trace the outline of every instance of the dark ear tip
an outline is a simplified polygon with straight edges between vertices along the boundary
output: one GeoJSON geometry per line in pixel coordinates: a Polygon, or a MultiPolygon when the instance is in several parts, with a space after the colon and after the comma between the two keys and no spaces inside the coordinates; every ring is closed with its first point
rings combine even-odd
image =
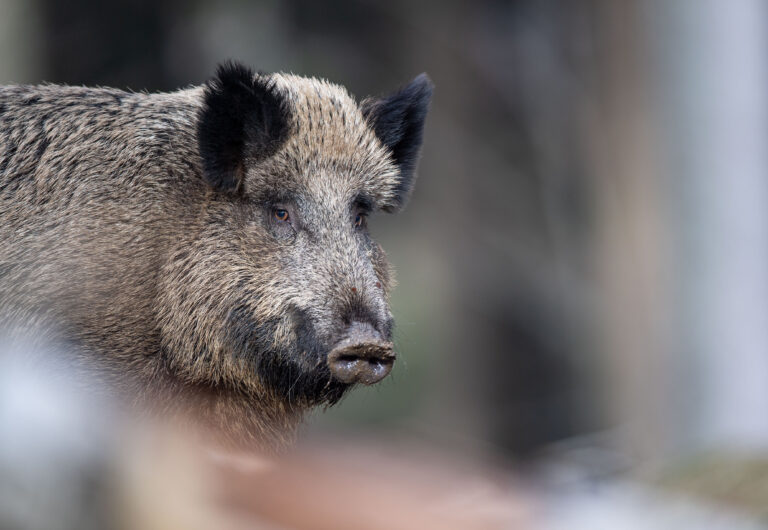
{"type": "Polygon", "coordinates": [[[215,76],[207,81],[207,88],[212,91],[221,91],[238,85],[247,86],[254,82],[256,76],[252,69],[234,60],[227,60],[218,64],[216,69],[215,76]]]}
{"type": "Polygon", "coordinates": [[[413,85],[420,87],[423,92],[431,94],[434,89],[434,84],[428,74],[423,72],[415,77],[411,83],[413,85]]]}
{"type": "Polygon", "coordinates": [[[246,158],[250,160],[260,160],[273,155],[285,141],[291,132],[291,120],[290,111],[284,97],[278,92],[268,76],[255,74],[251,69],[235,61],[227,61],[218,65],[216,75],[206,83],[197,126],[199,150],[202,156],[204,179],[216,190],[227,192],[237,191],[240,187],[246,158]]]}
{"type": "Polygon", "coordinates": [[[250,69],[246,66],[239,62],[231,59],[227,59],[217,64],[216,71],[216,77],[227,77],[228,74],[232,72],[238,72],[249,71],[250,69]]]}
{"type": "Polygon", "coordinates": [[[432,94],[434,90],[434,84],[430,78],[426,73],[422,73],[417,76],[404,88],[402,92],[406,93],[416,101],[422,104],[428,104],[431,99],[432,94]]]}

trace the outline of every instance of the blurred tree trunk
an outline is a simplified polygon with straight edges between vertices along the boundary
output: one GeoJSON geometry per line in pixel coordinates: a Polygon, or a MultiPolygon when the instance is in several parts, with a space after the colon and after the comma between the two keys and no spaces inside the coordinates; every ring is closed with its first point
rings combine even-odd
{"type": "Polygon", "coordinates": [[[768,112],[766,8],[762,2],[747,0],[724,4],[712,1],[596,3],[602,34],[598,106],[592,114],[591,134],[599,218],[598,268],[601,280],[603,348],[609,370],[605,376],[610,421],[619,427],[622,448],[648,462],[704,447],[768,446],[768,226],[768,112]]]}
{"type": "Polygon", "coordinates": [[[685,0],[677,2],[656,1],[651,6],[647,36],[652,44],[664,138],[667,190],[672,198],[669,221],[670,232],[675,236],[674,252],[677,305],[676,342],[679,354],[677,381],[689,436],[682,441],[695,447],[768,448],[768,228],[768,7],[761,0],[735,0],[726,4],[712,0],[685,0]]]}
{"type": "Polygon", "coordinates": [[[667,452],[671,434],[669,430],[675,399],[669,365],[668,329],[670,301],[668,283],[670,271],[666,258],[669,219],[663,205],[656,140],[643,45],[644,29],[638,2],[618,2],[600,0],[596,4],[599,49],[595,107],[592,111],[589,125],[594,168],[597,215],[597,268],[601,299],[599,320],[606,370],[603,375],[605,386],[605,412],[610,424],[618,427],[619,442],[623,450],[643,461],[654,460],[667,452]]]}

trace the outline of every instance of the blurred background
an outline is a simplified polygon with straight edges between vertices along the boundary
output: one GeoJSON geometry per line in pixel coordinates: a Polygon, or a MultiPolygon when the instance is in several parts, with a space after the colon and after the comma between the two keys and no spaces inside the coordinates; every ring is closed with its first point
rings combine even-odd
{"type": "Polygon", "coordinates": [[[404,214],[372,218],[371,226],[399,273],[393,300],[399,358],[392,376],[376,387],[356,390],[338,406],[312,416],[303,436],[307,439],[327,433],[373,436],[401,434],[480,458],[502,459],[518,469],[576,466],[580,475],[631,476],[691,493],[706,502],[766,518],[768,502],[768,37],[768,5],[758,0],[594,1],[520,0],[437,1],[315,0],[219,1],[185,0],[0,0],[0,83],[64,83],[166,91],[204,82],[222,59],[235,58],[265,72],[284,71],[325,78],[345,86],[358,98],[392,90],[425,70],[436,84],[416,190],[404,214]]]}

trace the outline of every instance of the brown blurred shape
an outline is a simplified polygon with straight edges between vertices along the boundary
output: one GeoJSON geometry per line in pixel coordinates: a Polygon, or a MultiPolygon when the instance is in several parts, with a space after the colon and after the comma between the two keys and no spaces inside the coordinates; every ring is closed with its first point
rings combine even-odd
{"type": "Polygon", "coordinates": [[[156,433],[143,433],[139,443],[132,444],[125,463],[121,493],[121,519],[127,529],[231,529],[249,528],[334,530],[485,529],[531,528],[531,503],[510,482],[475,465],[430,453],[426,448],[406,443],[388,447],[366,441],[313,444],[283,457],[270,458],[248,453],[237,453],[194,446],[181,440],[177,433],[156,437],[156,433]]]}

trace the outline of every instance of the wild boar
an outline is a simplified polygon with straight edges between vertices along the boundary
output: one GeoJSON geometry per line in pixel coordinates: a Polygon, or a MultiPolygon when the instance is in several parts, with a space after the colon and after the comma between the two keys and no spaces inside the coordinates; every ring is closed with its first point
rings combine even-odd
{"type": "Polygon", "coordinates": [[[335,403],[353,384],[374,384],[389,373],[395,358],[391,340],[393,323],[388,300],[392,282],[384,252],[367,231],[367,218],[373,211],[395,212],[405,204],[413,185],[433,85],[424,73],[391,95],[357,102],[341,87],[319,79],[282,74],[257,74],[238,63],[225,63],[207,84],[166,94],[132,93],[114,89],[49,85],[0,87],[0,319],[17,330],[56,330],[55,339],[71,345],[96,368],[99,377],[137,404],[166,410],[181,402],[193,403],[198,414],[227,437],[277,448],[290,440],[303,414],[313,406],[335,403]]]}

